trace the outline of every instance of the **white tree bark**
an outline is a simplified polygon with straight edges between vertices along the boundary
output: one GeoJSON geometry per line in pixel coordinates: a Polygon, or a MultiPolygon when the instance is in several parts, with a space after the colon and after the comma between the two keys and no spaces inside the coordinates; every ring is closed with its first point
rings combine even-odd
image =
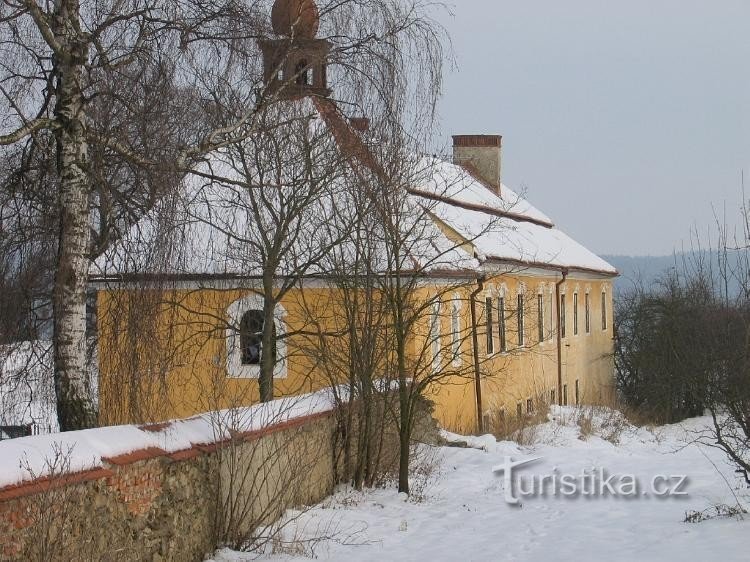
{"type": "Polygon", "coordinates": [[[91,427],[97,422],[90,390],[86,356],[86,296],[89,261],[88,257],[89,245],[88,199],[90,191],[88,168],[88,149],[82,81],[87,52],[86,44],[80,41],[74,26],[78,21],[78,1],[63,0],[58,6],[53,23],[53,30],[64,54],[56,62],[56,102],[54,113],[59,127],[56,131],[59,180],[60,230],[56,272],[53,293],[54,321],[54,375],[59,425],[62,431],[91,427]]]}

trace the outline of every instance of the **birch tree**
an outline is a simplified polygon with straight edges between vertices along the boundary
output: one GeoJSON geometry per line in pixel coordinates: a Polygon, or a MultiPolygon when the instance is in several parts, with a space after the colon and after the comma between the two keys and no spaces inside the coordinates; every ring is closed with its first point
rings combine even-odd
{"type": "MultiPolygon", "coordinates": [[[[274,102],[264,91],[255,40],[270,35],[269,1],[130,0],[82,3],[77,0],[4,0],[0,13],[3,61],[0,70],[0,92],[5,104],[5,114],[0,123],[0,145],[18,153],[23,163],[44,149],[53,154],[51,175],[55,224],[50,241],[55,258],[52,297],[54,316],[54,374],[60,426],[63,430],[92,426],[97,418],[85,376],[86,292],[90,261],[143,214],[205,154],[240,142],[254,132],[247,125],[258,109],[257,99],[274,102]]],[[[351,0],[321,3],[320,12],[334,44],[330,60],[338,64],[342,81],[359,82],[350,92],[377,86],[384,99],[394,93],[383,89],[385,75],[404,75],[405,44],[411,44],[411,55],[427,44],[436,45],[434,30],[422,13],[427,3],[411,1],[351,0]]],[[[424,50],[430,71],[418,74],[420,83],[439,82],[437,49],[424,50]]],[[[424,105],[416,114],[432,113],[434,105],[424,105]]]]}
{"type": "Polygon", "coordinates": [[[54,173],[47,178],[54,187],[54,225],[48,248],[56,254],[52,295],[54,326],[54,375],[60,427],[65,430],[95,425],[96,415],[86,377],[86,291],[90,259],[111,241],[113,232],[136,220],[158,197],[166,175],[177,175],[189,166],[191,159],[223,141],[232,130],[198,131],[186,120],[192,114],[181,103],[202,98],[191,94],[198,89],[211,90],[236,62],[227,53],[243,54],[242,41],[247,42],[261,23],[252,5],[229,2],[114,1],[82,4],[77,0],[6,0],[0,9],[3,63],[0,72],[0,91],[5,107],[0,145],[17,152],[20,175],[31,175],[27,164],[40,154],[53,155],[54,173]],[[216,58],[231,61],[217,65],[216,58]],[[92,229],[92,217],[100,228],[92,229]],[[121,167],[110,166],[115,158],[121,167]]]}

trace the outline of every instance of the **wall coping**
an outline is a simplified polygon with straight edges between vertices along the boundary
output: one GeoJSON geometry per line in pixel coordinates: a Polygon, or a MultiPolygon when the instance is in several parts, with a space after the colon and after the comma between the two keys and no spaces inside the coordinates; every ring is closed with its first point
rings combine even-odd
{"type": "MultiPolygon", "coordinates": [[[[193,459],[201,455],[214,453],[218,450],[233,443],[242,442],[251,442],[282,431],[298,428],[315,421],[331,416],[334,412],[332,408],[326,410],[282,421],[254,430],[233,433],[230,438],[210,443],[197,443],[188,448],[172,452],[156,447],[146,447],[121,455],[100,458],[105,466],[51,476],[44,476],[14,484],[0,487],[0,503],[34,495],[65,486],[105,479],[114,475],[116,469],[138,463],[160,458],[168,459],[172,462],[181,462],[193,459]]],[[[139,427],[146,431],[158,432],[170,428],[173,421],[139,427]]]]}

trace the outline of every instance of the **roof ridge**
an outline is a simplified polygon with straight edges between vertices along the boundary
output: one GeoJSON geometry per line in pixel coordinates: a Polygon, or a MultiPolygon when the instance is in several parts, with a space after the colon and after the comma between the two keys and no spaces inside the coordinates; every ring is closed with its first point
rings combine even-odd
{"type": "Polygon", "coordinates": [[[504,211],[488,206],[460,201],[448,196],[441,195],[414,188],[408,188],[407,191],[411,194],[442,202],[451,205],[469,210],[481,212],[503,218],[507,218],[519,222],[527,222],[550,229],[556,228],[554,223],[535,218],[525,215],[508,211],[504,211]]]}

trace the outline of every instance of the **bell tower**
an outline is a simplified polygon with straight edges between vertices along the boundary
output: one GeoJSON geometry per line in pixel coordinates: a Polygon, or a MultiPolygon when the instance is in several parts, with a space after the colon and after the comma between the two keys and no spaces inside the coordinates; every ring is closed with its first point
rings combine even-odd
{"type": "Polygon", "coordinates": [[[276,0],[272,9],[272,26],[277,38],[258,40],[263,57],[265,90],[268,95],[273,95],[285,99],[293,99],[309,95],[328,97],[331,92],[327,85],[327,59],[330,49],[330,42],[316,38],[319,27],[319,13],[314,0],[276,0]]]}

